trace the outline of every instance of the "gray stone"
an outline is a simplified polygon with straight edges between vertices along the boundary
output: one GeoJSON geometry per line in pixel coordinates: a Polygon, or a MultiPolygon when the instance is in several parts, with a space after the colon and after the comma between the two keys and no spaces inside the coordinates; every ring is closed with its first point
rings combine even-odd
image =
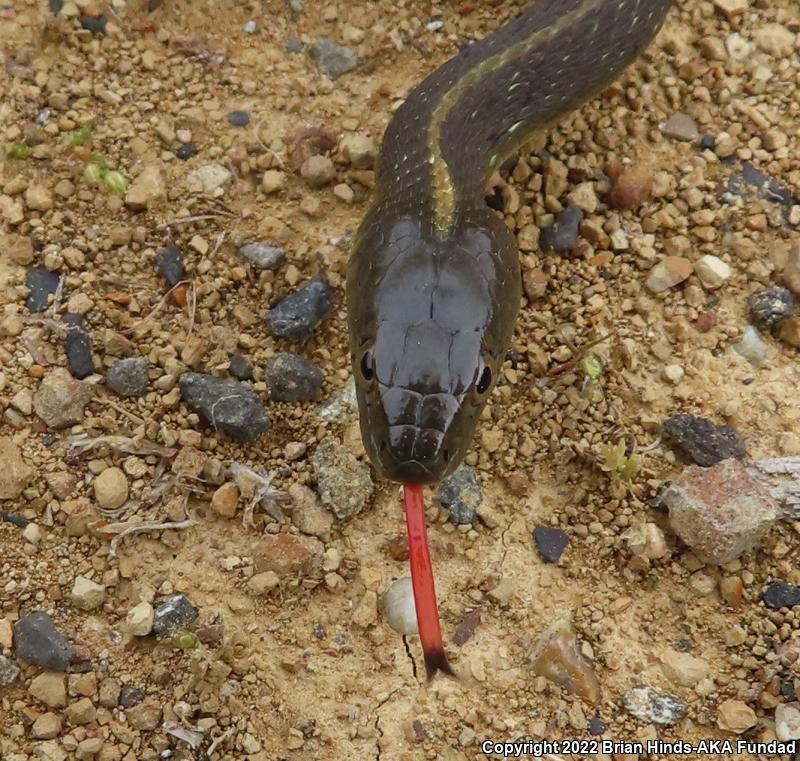
{"type": "Polygon", "coordinates": [[[160,635],[166,634],[175,629],[189,627],[198,618],[199,610],[184,594],[178,594],[165,599],[155,607],[154,618],[152,628],[153,633],[160,635]]]}
{"type": "Polygon", "coordinates": [[[367,465],[359,460],[345,447],[331,439],[324,439],[317,447],[311,459],[315,470],[319,494],[323,503],[329,506],[338,519],[343,520],[358,514],[366,504],[373,491],[373,485],[367,465]]]}
{"type": "Polygon", "coordinates": [[[320,71],[323,75],[335,80],[356,68],[359,63],[358,58],[351,48],[340,45],[327,38],[322,37],[311,46],[311,56],[320,71]]]}
{"type": "Polygon", "coordinates": [[[684,413],[671,416],[664,423],[662,427],[663,440],[680,454],[697,465],[707,467],[729,458],[743,459],[747,454],[746,447],[735,428],[728,426],[719,426],[706,418],[684,413]]]}
{"type": "Polygon", "coordinates": [[[624,704],[627,711],[636,718],[646,724],[672,725],[676,723],[686,714],[687,708],[686,704],[677,697],[648,686],[632,688],[624,697],[624,704]]]}
{"type": "Polygon", "coordinates": [[[483,500],[483,493],[474,468],[467,466],[462,466],[441,483],[438,493],[438,498],[449,514],[453,523],[460,524],[470,524],[475,522],[477,518],[477,511],[483,500]]]}
{"type": "Polygon", "coordinates": [[[148,363],[146,359],[139,357],[132,357],[116,361],[109,369],[106,376],[106,385],[121,397],[138,397],[143,395],[147,389],[149,381],[148,372],[148,363]]]}
{"type": "Polygon", "coordinates": [[[326,281],[320,278],[314,278],[298,291],[282,300],[266,314],[265,321],[272,336],[293,341],[302,341],[308,338],[317,324],[330,312],[332,305],[332,292],[326,281]]]}
{"type": "Polygon", "coordinates": [[[14,626],[14,646],[17,657],[26,662],[42,668],[54,671],[65,671],[75,656],[75,650],[69,641],[56,627],[51,617],[43,611],[34,611],[22,617],[14,626]]]}
{"type": "Polygon", "coordinates": [[[255,267],[261,270],[276,270],[283,264],[286,259],[284,248],[257,241],[246,244],[240,248],[240,253],[255,267]]]}
{"type": "Polygon", "coordinates": [[[14,682],[17,678],[19,676],[20,670],[12,660],[0,654],[0,689],[8,686],[14,682]]]}
{"type": "Polygon", "coordinates": [[[317,365],[301,356],[290,353],[279,353],[265,360],[265,381],[270,389],[271,399],[275,401],[288,402],[315,400],[319,398],[324,380],[324,375],[317,365]]]}

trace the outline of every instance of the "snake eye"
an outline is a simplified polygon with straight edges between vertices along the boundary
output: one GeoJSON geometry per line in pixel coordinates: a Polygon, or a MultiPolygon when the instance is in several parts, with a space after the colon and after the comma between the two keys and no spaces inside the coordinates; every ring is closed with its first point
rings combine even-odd
{"type": "Polygon", "coordinates": [[[364,381],[370,382],[375,378],[374,361],[374,357],[372,352],[370,349],[366,349],[362,354],[359,364],[359,370],[364,381]]]}
{"type": "Polygon", "coordinates": [[[485,395],[492,385],[492,369],[487,365],[484,366],[478,378],[475,388],[478,395],[485,395]]]}

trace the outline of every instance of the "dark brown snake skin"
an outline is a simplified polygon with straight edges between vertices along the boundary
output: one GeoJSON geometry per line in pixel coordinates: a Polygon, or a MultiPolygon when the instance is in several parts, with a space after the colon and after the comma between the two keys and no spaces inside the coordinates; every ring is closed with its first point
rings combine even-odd
{"type": "Polygon", "coordinates": [[[490,172],[534,135],[603,90],[645,48],[662,25],[672,0],[537,0],[519,16],[482,41],[473,44],[431,74],[411,94],[392,119],[384,137],[375,198],[358,231],[347,279],[348,320],[363,440],[371,461],[384,477],[407,483],[429,483],[441,479],[459,466],[471,442],[475,426],[509,346],[521,296],[517,245],[514,236],[484,201],[484,185],[490,172]]]}

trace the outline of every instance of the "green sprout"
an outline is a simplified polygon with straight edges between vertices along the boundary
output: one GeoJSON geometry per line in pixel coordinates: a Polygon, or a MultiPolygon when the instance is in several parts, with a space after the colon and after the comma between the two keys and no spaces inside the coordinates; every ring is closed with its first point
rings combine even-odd
{"type": "Polygon", "coordinates": [[[3,151],[8,158],[21,160],[30,157],[31,149],[26,144],[19,142],[15,142],[13,143],[2,143],[2,147],[3,151]]]}
{"type": "Polygon", "coordinates": [[[67,142],[74,147],[84,146],[90,139],[92,135],[93,127],[92,122],[86,122],[80,129],[68,132],[65,135],[67,142]]]}
{"type": "Polygon", "coordinates": [[[624,439],[620,439],[617,444],[602,444],[597,447],[600,460],[600,466],[602,470],[611,474],[612,479],[617,479],[627,481],[632,480],[639,467],[639,458],[634,454],[626,455],[626,445],[624,439]]]}
{"type": "Polygon", "coordinates": [[[118,193],[124,193],[128,186],[128,182],[122,173],[116,170],[109,170],[106,165],[105,158],[99,154],[93,154],[89,162],[84,169],[84,177],[88,182],[93,183],[101,182],[107,186],[111,191],[118,193]]]}
{"type": "Polygon", "coordinates": [[[602,375],[604,368],[600,359],[595,355],[590,353],[583,357],[580,363],[580,369],[585,375],[593,380],[595,380],[602,375]]]}
{"type": "Polygon", "coordinates": [[[199,638],[194,634],[187,631],[176,631],[172,636],[172,644],[174,648],[181,650],[187,650],[196,649],[199,644],[199,638]]]}

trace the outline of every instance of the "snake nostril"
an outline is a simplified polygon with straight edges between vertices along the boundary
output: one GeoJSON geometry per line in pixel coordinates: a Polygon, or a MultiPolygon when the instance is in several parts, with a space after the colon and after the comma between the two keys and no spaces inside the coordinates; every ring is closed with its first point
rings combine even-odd
{"type": "Polygon", "coordinates": [[[449,463],[450,455],[449,450],[445,449],[444,451],[443,449],[443,459],[445,463],[449,463]]]}

